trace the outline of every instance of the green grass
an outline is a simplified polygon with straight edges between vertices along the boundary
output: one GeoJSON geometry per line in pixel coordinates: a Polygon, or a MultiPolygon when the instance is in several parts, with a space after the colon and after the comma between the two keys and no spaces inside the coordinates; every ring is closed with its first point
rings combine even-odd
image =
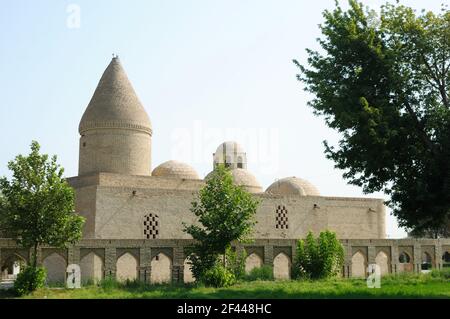
{"type": "MultiPolygon", "coordinates": [[[[40,289],[25,298],[73,299],[132,298],[178,298],[185,299],[208,298],[254,298],[258,299],[273,298],[450,298],[450,279],[447,275],[437,272],[425,275],[418,275],[406,274],[383,277],[381,283],[381,288],[367,288],[366,281],[362,279],[334,279],[314,281],[303,280],[299,281],[263,281],[241,282],[231,287],[225,288],[209,288],[196,285],[150,285],[137,282],[122,284],[113,281],[109,281],[75,290],[48,288],[40,289]]],[[[13,298],[11,292],[4,292],[0,292],[0,298],[13,298]]]]}

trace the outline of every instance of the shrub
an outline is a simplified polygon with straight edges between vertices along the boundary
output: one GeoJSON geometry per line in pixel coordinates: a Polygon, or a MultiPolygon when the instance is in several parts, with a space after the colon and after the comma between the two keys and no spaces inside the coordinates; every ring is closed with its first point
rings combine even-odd
{"type": "Polygon", "coordinates": [[[236,279],[243,279],[245,276],[245,263],[247,256],[245,249],[244,251],[243,249],[241,253],[238,253],[234,250],[230,248],[229,247],[226,251],[226,268],[235,275],[236,279]]]}
{"type": "Polygon", "coordinates": [[[273,268],[272,266],[264,265],[265,266],[253,268],[246,276],[245,279],[249,281],[263,280],[267,281],[275,279],[274,278],[273,272],[273,268]]]}
{"type": "Polygon", "coordinates": [[[310,231],[308,234],[306,240],[299,240],[297,246],[297,254],[293,269],[293,278],[308,278],[312,279],[327,278],[335,276],[340,272],[344,261],[344,251],[342,245],[337,239],[335,234],[329,231],[325,231],[320,233],[319,237],[316,239],[310,231]]]}
{"type": "Polygon", "coordinates": [[[36,290],[36,289],[44,287],[46,275],[46,269],[42,267],[32,267],[28,266],[23,269],[23,271],[19,273],[15,281],[14,280],[14,285],[13,289],[15,293],[19,296],[26,295],[36,290]]]}
{"type": "Polygon", "coordinates": [[[120,284],[117,280],[117,279],[112,276],[107,276],[99,282],[99,286],[103,289],[105,290],[109,290],[117,288],[121,285],[120,284]]]}
{"type": "Polygon", "coordinates": [[[430,273],[432,277],[436,278],[440,278],[448,280],[450,280],[450,268],[444,268],[440,270],[434,269],[430,273]]]}
{"type": "Polygon", "coordinates": [[[236,281],[236,277],[232,272],[221,265],[218,264],[213,267],[205,272],[201,278],[201,280],[206,286],[210,286],[218,288],[221,287],[227,287],[233,285],[236,281]]]}

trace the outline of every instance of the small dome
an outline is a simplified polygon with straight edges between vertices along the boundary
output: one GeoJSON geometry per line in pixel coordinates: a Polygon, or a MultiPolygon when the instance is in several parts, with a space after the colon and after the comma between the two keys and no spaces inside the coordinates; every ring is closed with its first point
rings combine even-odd
{"type": "Polygon", "coordinates": [[[278,195],[290,195],[311,196],[320,196],[318,189],[314,185],[307,181],[303,179],[295,177],[288,177],[279,180],[273,183],[267,188],[266,192],[271,194],[278,195]]]}
{"type": "Polygon", "coordinates": [[[217,149],[216,150],[216,154],[220,154],[225,152],[240,153],[245,153],[245,152],[241,145],[234,141],[226,141],[219,145],[217,149]]]}
{"type": "Polygon", "coordinates": [[[216,151],[213,155],[213,167],[216,168],[218,164],[223,164],[227,167],[231,169],[237,169],[235,168],[246,169],[247,167],[247,159],[246,154],[244,150],[241,145],[236,142],[232,141],[228,141],[219,145],[216,151]]]}
{"type": "MultiPolygon", "coordinates": [[[[237,168],[230,170],[230,171],[232,175],[234,183],[239,186],[243,186],[245,189],[251,193],[258,193],[262,192],[262,188],[254,175],[247,170],[245,169],[241,169],[237,168]]],[[[205,180],[209,179],[213,175],[214,171],[211,171],[205,178],[205,180]]]]}
{"type": "Polygon", "coordinates": [[[173,178],[184,179],[200,179],[196,171],[189,165],[185,163],[177,161],[171,160],[161,164],[154,169],[151,176],[161,176],[173,178]]]}

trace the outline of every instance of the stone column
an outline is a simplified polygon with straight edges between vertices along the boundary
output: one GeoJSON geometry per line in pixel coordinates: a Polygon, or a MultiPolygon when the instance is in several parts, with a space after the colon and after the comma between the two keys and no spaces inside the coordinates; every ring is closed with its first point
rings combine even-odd
{"type": "Polygon", "coordinates": [[[67,252],[68,254],[68,265],[73,264],[81,265],[80,264],[80,248],[78,247],[73,246],[69,247],[67,252]]]}
{"type": "Polygon", "coordinates": [[[391,248],[391,254],[390,258],[391,264],[391,273],[393,274],[397,274],[399,270],[399,262],[398,249],[398,245],[396,244],[394,244],[390,246],[391,248]]]}
{"type": "Polygon", "coordinates": [[[105,261],[104,265],[105,273],[105,278],[109,276],[115,279],[116,277],[116,261],[117,263],[116,256],[116,248],[114,247],[109,247],[105,248],[105,261]]]}
{"type": "Polygon", "coordinates": [[[352,248],[351,244],[347,242],[347,244],[343,244],[344,250],[344,263],[345,271],[344,275],[346,278],[350,278],[352,274],[352,248]]]}
{"type": "Polygon", "coordinates": [[[374,246],[368,246],[367,250],[368,254],[367,259],[368,264],[375,264],[376,262],[376,247],[374,246]]]}
{"type": "Polygon", "coordinates": [[[184,279],[184,248],[182,247],[174,247],[173,250],[173,256],[172,277],[172,283],[183,283],[184,279]]]}
{"type": "Polygon", "coordinates": [[[436,240],[435,243],[434,247],[435,253],[434,260],[435,258],[435,265],[436,269],[440,270],[443,268],[442,253],[442,246],[440,240],[436,240]]]}
{"type": "Polygon", "coordinates": [[[273,254],[273,246],[271,245],[266,244],[265,246],[264,244],[264,265],[273,266],[274,257],[273,254]]]}
{"type": "Polygon", "coordinates": [[[421,272],[421,266],[422,258],[421,253],[421,248],[420,244],[416,243],[414,244],[413,253],[413,258],[414,268],[414,272],[419,273],[421,272]]]}
{"type": "Polygon", "coordinates": [[[151,248],[147,247],[141,247],[140,250],[140,254],[139,263],[140,261],[139,270],[139,279],[140,281],[150,283],[151,267],[151,248]]]}

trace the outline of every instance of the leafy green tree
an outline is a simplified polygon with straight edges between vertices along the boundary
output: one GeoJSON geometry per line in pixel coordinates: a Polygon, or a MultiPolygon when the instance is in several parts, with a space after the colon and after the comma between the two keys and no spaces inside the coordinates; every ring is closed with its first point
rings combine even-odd
{"type": "Polygon", "coordinates": [[[34,140],[31,145],[31,153],[27,156],[19,155],[12,161],[8,162],[8,167],[12,172],[12,177],[10,181],[5,177],[0,178],[0,191],[1,195],[0,206],[0,228],[5,235],[16,240],[18,244],[27,249],[32,249],[31,268],[37,268],[37,250],[40,245],[47,245],[55,247],[64,247],[68,244],[73,244],[81,238],[84,218],[74,213],[74,192],[63,177],[64,170],[56,162],[56,155],[49,159],[48,155],[38,153],[41,146],[34,140]]]}
{"type": "Polygon", "coordinates": [[[299,240],[297,244],[297,251],[296,258],[294,263],[293,276],[297,278],[307,278],[314,279],[327,278],[335,276],[341,271],[344,260],[344,253],[343,246],[336,237],[335,233],[329,231],[325,231],[320,233],[319,237],[316,239],[311,231],[309,232],[305,240],[299,240]]]}
{"type": "Polygon", "coordinates": [[[383,191],[390,196],[390,205],[401,226],[418,233],[432,233],[433,237],[450,235],[450,11],[443,7],[439,14],[423,11],[418,14],[412,9],[398,4],[387,4],[381,7],[380,13],[364,8],[362,3],[351,0],[349,9],[345,11],[337,4],[335,10],[323,12],[325,22],[320,26],[323,36],[318,40],[321,47],[320,52],[307,49],[309,67],[293,61],[301,69],[297,77],[315,97],[309,103],[316,115],[323,116],[327,125],[342,134],[338,146],[331,146],[324,141],[326,157],[334,161],[337,168],[344,170],[344,176],[351,184],[362,186],[365,193],[383,191]]]}
{"type": "Polygon", "coordinates": [[[191,249],[190,261],[193,274],[196,279],[201,279],[202,275],[214,267],[222,255],[222,266],[226,269],[226,257],[227,253],[231,248],[231,241],[237,241],[241,242],[247,240],[256,222],[254,218],[258,204],[258,201],[242,187],[234,184],[232,175],[223,165],[219,165],[214,171],[210,179],[207,180],[206,184],[200,191],[197,199],[192,202],[191,212],[198,217],[199,225],[184,225],[184,231],[189,234],[196,240],[196,244],[191,249]]]}

